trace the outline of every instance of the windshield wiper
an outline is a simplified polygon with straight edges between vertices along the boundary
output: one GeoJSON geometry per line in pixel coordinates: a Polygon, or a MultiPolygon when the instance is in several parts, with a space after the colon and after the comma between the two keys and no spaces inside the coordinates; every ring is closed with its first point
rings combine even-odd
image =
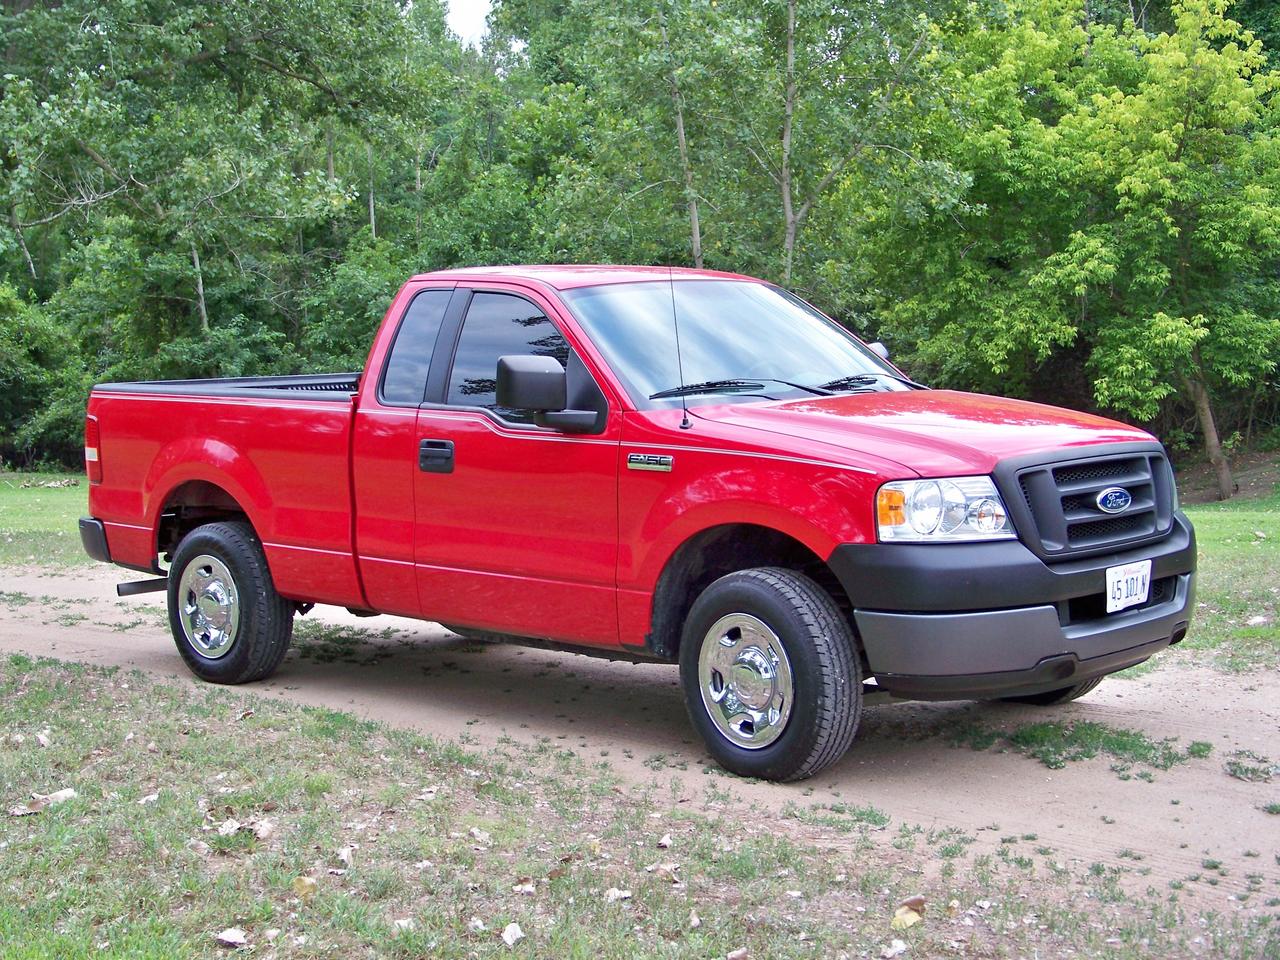
{"type": "Polygon", "coordinates": [[[762,389],[764,384],[760,381],[776,383],[816,395],[824,396],[831,395],[833,391],[821,386],[811,386],[780,379],[763,377],[749,379],[725,379],[709,381],[671,388],[651,395],[649,399],[655,399],[735,389],[762,389]]]}
{"type": "Polygon", "coordinates": [[[890,379],[905,384],[914,389],[929,389],[927,386],[898,375],[882,372],[854,374],[842,377],[818,385],[818,389],[831,390],[837,390],[860,385],[872,385],[880,378],[890,379]]]}
{"type": "Polygon", "coordinates": [[[755,380],[739,379],[719,379],[674,387],[651,394],[649,399],[658,399],[724,391],[741,390],[763,389],[764,384],[755,380]]]}

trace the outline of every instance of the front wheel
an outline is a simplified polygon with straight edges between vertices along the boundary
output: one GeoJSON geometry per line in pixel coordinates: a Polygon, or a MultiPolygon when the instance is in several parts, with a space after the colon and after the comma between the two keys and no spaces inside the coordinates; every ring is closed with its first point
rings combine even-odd
{"type": "Polygon", "coordinates": [[[852,630],[829,594],[807,576],[782,568],[757,568],[730,574],[715,581],[696,600],[685,623],[680,650],[680,674],[689,716],[716,762],[733,773],[777,781],[806,779],[840,758],[851,744],[859,724],[862,702],[862,677],[852,630]]]}
{"type": "Polygon", "coordinates": [[[168,606],[171,629],[180,654],[193,673],[210,683],[238,684],[262,679],[273,673],[283,659],[292,637],[294,605],[276,592],[262,547],[249,524],[242,522],[216,522],[199,526],[184,537],[175,551],[168,578],[168,606]]]}
{"type": "Polygon", "coordinates": [[[1000,698],[1002,702],[1047,706],[1064,704],[1075,700],[1089,693],[1102,682],[1103,677],[1097,677],[1075,685],[1035,694],[1000,698]]]}

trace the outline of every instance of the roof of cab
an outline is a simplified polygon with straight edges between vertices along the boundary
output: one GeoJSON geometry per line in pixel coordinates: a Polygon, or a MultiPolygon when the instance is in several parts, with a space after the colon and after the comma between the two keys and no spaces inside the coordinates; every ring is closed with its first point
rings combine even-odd
{"type": "Polygon", "coordinates": [[[752,281],[759,282],[757,278],[726,272],[657,266],[610,265],[512,265],[500,266],[456,268],[417,275],[412,280],[448,279],[460,282],[471,280],[498,280],[503,279],[537,281],[559,290],[565,290],[578,287],[659,280],[719,279],[752,281]]]}

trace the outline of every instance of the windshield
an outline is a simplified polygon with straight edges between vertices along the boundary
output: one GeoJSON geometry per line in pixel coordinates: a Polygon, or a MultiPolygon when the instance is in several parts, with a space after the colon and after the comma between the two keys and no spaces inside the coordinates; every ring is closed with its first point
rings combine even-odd
{"type": "Polygon", "coordinates": [[[680,403],[678,387],[699,384],[703,389],[686,393],[688,403],[792,397],[835,391],[808,389],[832,384],[837,392],[908,389],[893,369],[832,321],[780,289],[756,282],[725,280],[675,280],[582,287],[561,294],[583,328],[620,376],[636,404],[643,409],[680,403]],[[678,315],[683,378],[677,361],[672,296],[678,315]]]}

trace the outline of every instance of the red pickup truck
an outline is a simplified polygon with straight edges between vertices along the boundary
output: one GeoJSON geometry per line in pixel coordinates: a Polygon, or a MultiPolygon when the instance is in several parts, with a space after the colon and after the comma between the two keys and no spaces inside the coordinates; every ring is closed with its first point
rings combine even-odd
{"type": "Polygon", "coordinates": [[[90,397],[85,430],[90,515],[79,523],[90,556],[164,577],[121,587],[123,593],[165,589],[176,647],[198,677],[227,684],[263,679],[278,667],[290,643],[293,616],[319,603],[443,622],[460,631],[495,633],[621,657],[677,662],[690,718],[717,761],[735,773],[779,780],[803,779],[839,758],[852,742],[866,696],[1064,703],[1185,636],[1192,604],[1196,549],[1163,447],[1144,431],[1099,417],[1020,401],[925,388],[801,299],[760,280],[726,273],[635,267],[534,266],[453,270],[412,277],[392,301],[361,374],[99,384],[90,397]]]}

